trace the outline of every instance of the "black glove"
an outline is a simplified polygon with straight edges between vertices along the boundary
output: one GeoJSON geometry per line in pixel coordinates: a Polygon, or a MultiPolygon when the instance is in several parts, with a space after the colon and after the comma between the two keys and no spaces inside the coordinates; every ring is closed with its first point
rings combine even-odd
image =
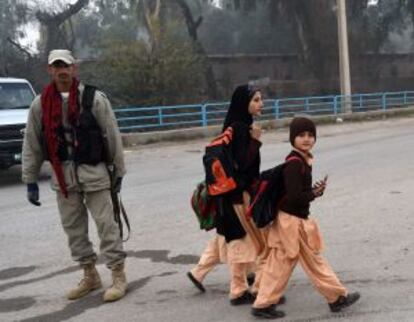
{"type": "Polygon", "coordinates": [[[114,184],[113,188],[116,193],[120,193],[122,187],[122,183],[123,177],[117,177],[114,183],[114,184]]]}
{"type": "Polygon", "coordinates": [[[36,206],[41,206],[41,204],[39,201],[39,188],[37,184],[38,183],[29,183],[31,184],[27,184],[27,198],[29,202],[36,206]]]}

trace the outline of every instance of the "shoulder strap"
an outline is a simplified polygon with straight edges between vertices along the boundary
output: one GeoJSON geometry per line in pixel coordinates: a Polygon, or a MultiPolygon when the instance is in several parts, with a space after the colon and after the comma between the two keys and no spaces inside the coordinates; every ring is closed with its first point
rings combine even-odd
{"type": "Polygon", "coordinates": [[[91,110],[93,106],[93,104],[95,93],[97,89],[95,86],[85,84],[85,85],[82,97],[82,108],[85,110],[91,110]]]}
{"type": "Polygon", "coordinates": [[[292,157],[287,158],[285,162],[286,163],[290,161],[297,160],[299,160],[302,164],[302,175],[304,174],[305,170],[304,164],[303,160],[299,157],[295,156],[290,156],[292,157]]]}
{"type": "Polygon", "coordinates": [[[207,147],[210,147],[220,145],[229,145],[233,138],[233,129],[230,125],[225,131],[218,136],[214,138],[211,142],[207,147]]]}
{"type": "Polygon", "coordinates": [[[131,230],[129,220],[121,198],[115,191],[111,191],[111,196],[113,204],[114,216],[115,221],[118,225],[120,233],[120,236],[123,242],[125,242],[129,239],[131,230]],[[126,238],[124,240],[123,222],[121,221],[124,221],[127,228],[128,234],[126,238]]]}
{"type": "Polygon", "coordinates": [[[299,157],[295,156],[292,156],[288,158],[287,157],[286,162],[288,162],[294,160],[298,160],[302,162],[304,161],[299,157]]]}

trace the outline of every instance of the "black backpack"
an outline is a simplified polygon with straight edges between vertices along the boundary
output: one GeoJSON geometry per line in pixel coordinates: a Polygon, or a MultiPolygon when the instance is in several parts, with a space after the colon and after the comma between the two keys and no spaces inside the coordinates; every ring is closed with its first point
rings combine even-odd
{"type": "Polygon", "coordinates": [[[251,217],[258,228],[263,228],[275,220],[278,212],[278,208],[286,193],[285,187],[284,185],[283,170],[287,162],[294,160],[299,160],[303,162],[299,157],[294,156],[287,159],[284,163],[280,164],[273,168],[262,172],[260,176],[260,181],[254,197],[253,198],[246,215],[249,219],[251,217]]]}
{"type": "Polygon", "coordinates": [[[237,183],[235,177],[235,173],[237,170],[237,166],[233,159],[230,147],[233,137],[233,127],[228,127],[221,135],[217,137],[206,147],[204,156],[203,157],[203,161],[206,177],[206,183],[209,195],[212,196],[222,195],[231,191],[237,188],[237,183]]]}

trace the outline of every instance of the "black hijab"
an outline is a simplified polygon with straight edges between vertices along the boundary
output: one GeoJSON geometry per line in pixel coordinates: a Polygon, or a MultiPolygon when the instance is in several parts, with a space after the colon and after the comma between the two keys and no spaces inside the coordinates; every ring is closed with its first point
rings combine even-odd
{"type": "Polygon", "coordinates": [[[241,122],[249,126],[253,123],[253,117],[248,111],[249,104],[255,93],[260,90],[249,85],[242,85],[237,87],[233,93],[231,101],[224,123],[223,127],[223,131],[233,123],[237,122],[241,122]]]}

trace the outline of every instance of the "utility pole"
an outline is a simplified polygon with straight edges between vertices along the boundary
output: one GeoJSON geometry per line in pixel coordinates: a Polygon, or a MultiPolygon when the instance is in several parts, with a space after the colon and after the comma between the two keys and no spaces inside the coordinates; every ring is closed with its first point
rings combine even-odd
{"type": "Polygon", "coordinates": [[[347,26],[346,9],[346,5],[345,0],[337,0],[337,9],[338,31],[339,52],[340,74],[340,81],[341,93],[344,97],[342,101],[344,108],[344,113],[352,113],[351,100],[351,91],[350,68],[349,60],[348,37],[347,26]]]}

